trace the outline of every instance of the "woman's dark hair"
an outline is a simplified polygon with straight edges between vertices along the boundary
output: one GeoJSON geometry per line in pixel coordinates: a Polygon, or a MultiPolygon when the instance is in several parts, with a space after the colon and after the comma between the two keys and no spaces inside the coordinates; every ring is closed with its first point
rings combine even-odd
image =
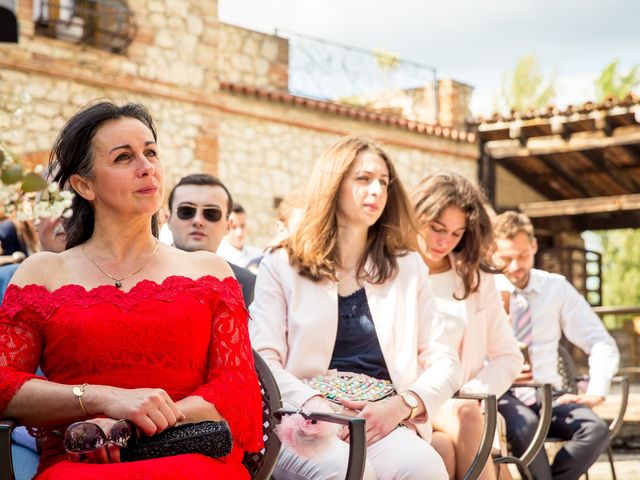
{"type": "MultiPolygon", "coordinates": [[[[89,179],[93,174],[93,142],[95,134],[105,122],[125,118],[133,118],[138,120],[149,128],[156,142],[157,134],[150,113],[143,105],[130,103],[120,106],[110,101],[101,101],[86,106],[78,112],[67,122],[58,135],[52,148],[49,161],[49,171],[53,173],[53,180],[57,182],[61,189],[73,190],[69,181],[72,175],[76,174],[89,179]]],[[[94,213],[91,203],[76,193],[73,199],[71,208],[73,212],[71,217],[62,221],[66,235],[66,250],[87,241],[91,236],[94,229],[94,213]]],[[[158,237],[158,225],[157,214],[152,217],[152,234],[158,237]]]]}

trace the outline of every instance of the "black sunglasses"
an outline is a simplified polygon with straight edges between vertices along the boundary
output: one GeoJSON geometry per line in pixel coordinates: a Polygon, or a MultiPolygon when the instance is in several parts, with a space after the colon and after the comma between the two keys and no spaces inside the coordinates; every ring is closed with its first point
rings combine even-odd
{"type": "MultiPolygon", "coordinates": [[[[184,220],[190,220],[195,216],[197,211],[199,207],[187,205],[182,205],[177,207],[176,212],[179,219],[184,220]]],[[[221,220],[222,216],[222,212],[219,208],[215,207],[202,207],[203,216],[207,221],[212,222],[217,222],[221,220]]]]}

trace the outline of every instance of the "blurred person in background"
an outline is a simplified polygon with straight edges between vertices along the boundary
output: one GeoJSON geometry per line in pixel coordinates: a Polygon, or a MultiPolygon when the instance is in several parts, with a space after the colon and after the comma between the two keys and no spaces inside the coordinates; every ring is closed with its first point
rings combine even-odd
{"type": "Polygon", "coordinates": [[[223,239],[218,248],[217,253],[230,263],[246,268],[250,265],[254,265],[259,264],[259,259],[263,256],[263,251],[259,248],[246,243],[246,239],[248,231],[247,222],[247,215],[245,209],[239,203],[234,203],[229,218],[229,231],[223,239]]]}

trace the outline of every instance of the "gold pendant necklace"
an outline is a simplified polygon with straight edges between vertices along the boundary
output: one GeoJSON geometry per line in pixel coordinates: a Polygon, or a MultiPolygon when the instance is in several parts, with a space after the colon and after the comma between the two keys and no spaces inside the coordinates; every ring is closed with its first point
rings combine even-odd
{"type": "Polygon", "coordinates": [[[88,255],[85,249],[85,245],[83,245],[82,250],[84,254],[99,270],[103,274],[107,277],[115,282],[114,284],[118,289],[122,289],[122,282],[127,279],[138,273],[145,267],[148,265],[158,249],[159,245],[159,239],[156,238],[156,243],[154,249],[148,259],[137,269],[133,272],[121,278],[117,278],[109,274],[102,269],[99,264],[88,255]]]}

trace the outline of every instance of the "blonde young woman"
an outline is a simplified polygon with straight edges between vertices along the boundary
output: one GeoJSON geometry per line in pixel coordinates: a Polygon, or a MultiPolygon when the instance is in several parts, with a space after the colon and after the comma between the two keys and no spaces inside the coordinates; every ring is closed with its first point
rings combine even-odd
{"type": "MultiPolygon", "coordinates": [[[[471,393],[493,393],[498,397],[506,391],[522,367],[522,357],[502,307],[501,299],[492,274],[496,271],[489,260],[494,246],[491,222],[482,202],[483,197],[476,187],[459,174],[443,172],[425,178],[417,187],[413,195],[413,204],[421,227],[419,241],[422,256],[429,269],[429,280],[435,295],[437,307],[445,319],[446,329],[459,354],[463,370],[463,384],[461,391],[471,393]]],[[[477,402],[469,401],[449,400],[432,421],[434,428],[433,445],[445,460],[450,478],[461,479],[471,464],[480,442],[483,428],[482,412],[477,402]]],[[[485,467],[481,479],[492,479],[496,477],[493,468],[485,467]]]]}
{"type": "MultiPolygon", "coordinates": [[[[253,345],[269,364],[281,389],[284,401],[303,406],[310,400],[318,401],[320,392],[303,383],[304,379],[326,374],[331,369],[360,373],[392,381],[398,394],[384,401],[370,402],[343,401],[342,405],[367,419],[367,457],[366,478],[442,479],[447,477],[443,461],[430,445],[430,416],[459,388],[460,368],[456,353],[447,341],[443,325],[434,317],[435,307],[424,264],[418,254],[412,251],[417,232],[413,225],[411,207],[391,160],[379,146],[364,138],[346,137],[330,147],[318,160],[307,185],[303,218],[297,231],[277,249],[265,256],[258,273],[250,331],[253,345]],[[397,426],[405,420],[411,428],[397,426]]],[[[284,447],[275,474],[279,478],[332,479],[345,478],[349,445],[336,437],[327,453],[310,459],[301,457],[284,447]]]]}

